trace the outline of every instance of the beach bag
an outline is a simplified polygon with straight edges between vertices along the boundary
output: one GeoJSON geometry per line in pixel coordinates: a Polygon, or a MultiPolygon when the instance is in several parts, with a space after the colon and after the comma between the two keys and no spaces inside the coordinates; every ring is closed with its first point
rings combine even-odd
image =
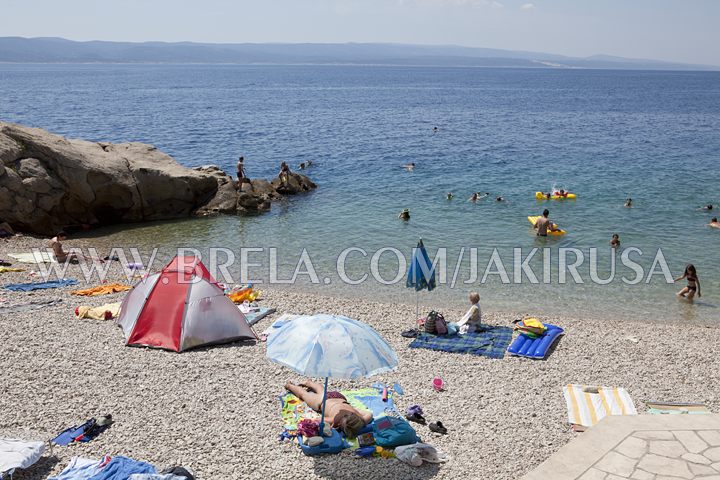
{"type": "Polygon", "coordinates": [[[435,311],[431,311],[428,315],[425,324],[425,332],[438,335],[444,335],[448,333],[447,323],[446,322],[443,315],[440,313],[435,311]]]}
{"type": "Polygon", "coordinates": [[[515,330],[532,338],[537,338],[545,334],[547,327],[541,322],[536,318],[527,318],[520,321],[516,323],[515,330]]]}
{"type": "Polygon", "coordinates": [[[400,418],[388,416],[384,416],[377,419],[373,422],[373,435],[375,439],[375,444],[385,448],[391,448],[416,443],[420,440],[415,431],[408,422],[400,418]]]}

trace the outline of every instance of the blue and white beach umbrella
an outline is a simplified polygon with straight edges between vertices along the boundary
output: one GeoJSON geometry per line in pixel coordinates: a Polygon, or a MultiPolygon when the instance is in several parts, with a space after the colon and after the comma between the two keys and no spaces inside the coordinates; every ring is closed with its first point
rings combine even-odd
{"type": "Polygon", "coordinates": [[[416,319],[419,315],[419,304],[418,291],[426,289],[431,292],[436,286],[435,273],[434,267],[424,246],[422,239],[420,239],[417,246],[413,251],[413,253],[408,270],[406,282],[406,287],[415,289],[416,293],[416,319]]]}
{"type": "Polygon", "coordinates": [[[398,363],[396,354],[385,340],[371,327],[358,321],[342,316],[320,314],[311,316],[301,316],[289,322],[268,337],[266,355],[269,360],[287,367],[304,376],[313,377],[325,377],[325,384],[320,431],[323,432],[325,403],[327,392],[328,378],[353,379],[372,376],[394,370],[398,363]]]}

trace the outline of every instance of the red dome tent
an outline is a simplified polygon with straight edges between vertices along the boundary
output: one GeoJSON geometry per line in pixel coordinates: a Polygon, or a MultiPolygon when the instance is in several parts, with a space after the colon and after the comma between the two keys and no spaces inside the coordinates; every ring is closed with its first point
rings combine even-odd
{"type": "Polygon", "coordinates": [[[176,257],[166,267],[136,284],[123,301],[117,323],[123,330],[128,345],[156,347],[179,352],[206,345],[232,342],[237,340],[257,338],[241,312],[225,294],[200,260],[193,256],[176,257]]]}

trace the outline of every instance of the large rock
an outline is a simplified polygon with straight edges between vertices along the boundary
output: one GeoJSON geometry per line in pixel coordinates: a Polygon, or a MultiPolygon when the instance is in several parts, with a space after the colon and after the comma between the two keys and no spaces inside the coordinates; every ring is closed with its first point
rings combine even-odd
{"type": "Polygon", "coordinates": [[[291,195],[306,192],[316,188],[317,187],[307,176],[294,172],[290,172],[288,180],[284,185],[279,176],[273,179],[271,183],[274,190],[283,195],[291,195]]]}
{"type": "MultiPolygon", "coordinates": [[[[0,122],[0,218],[19,230],[49,235],[68,225],[98,225],[179,218],[197,214],[203,215],[225,213],[251,214],[269,210],[271,201],[279,197],[278,190],[266,180],[254,180],[239,188],[230,176],[214,165],[191,170],[181,166],[174,159],[150,145],[139,143],[113,144],[66,139],[43,130],[0,122]]],[[[308,190],[308,180],[293,182],[293,189],[285,189],[284,193],[290,194],[308,190]]]]}

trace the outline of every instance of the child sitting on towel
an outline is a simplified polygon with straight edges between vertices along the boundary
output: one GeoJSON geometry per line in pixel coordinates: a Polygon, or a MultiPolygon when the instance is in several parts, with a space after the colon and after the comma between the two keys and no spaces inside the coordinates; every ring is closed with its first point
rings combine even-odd
{"type": "MultiPolygon", "coordinates": [[[[334,391],[328,391],[325,408],[325,422],[342,431],[349,438],[355,438],[360,430],[372,421],[373,417],[372,413],[369,411],[360,412],[349,404],[346,398],[340,392],[334,391]]],[[[317,413],[322,414],[323,392],[323,386],[318,383],[309,381],[296,385],[289,382],[285,384],[285,388],[305,403],[317,413]]]]}
{"type": "Polygon", "coordinates": [[[469,299],[471,303],[470,308],[460,321],[456,322],[452,322],[448,324],[449,334],[456,333],[464,334],[471,332],[477,332],[482,329],[481,318],[481,311],[479,303],[480,295],[476,292],[470,292],[469,299]]]}

